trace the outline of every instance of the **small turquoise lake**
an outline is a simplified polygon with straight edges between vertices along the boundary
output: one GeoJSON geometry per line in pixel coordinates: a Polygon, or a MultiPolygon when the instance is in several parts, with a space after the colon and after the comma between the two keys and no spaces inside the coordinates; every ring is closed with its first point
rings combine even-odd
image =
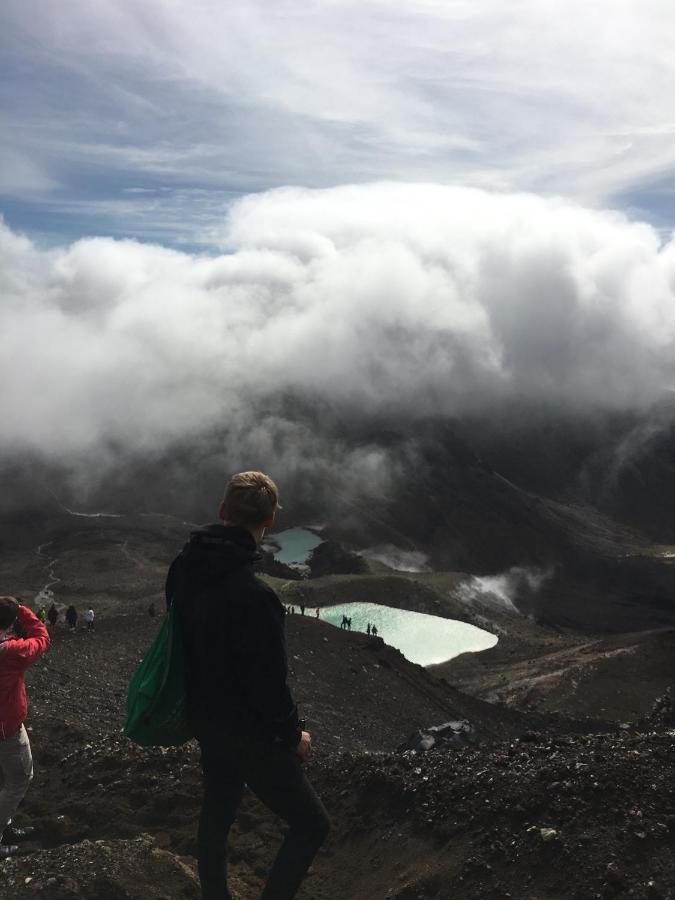
{"type": "Polygon", "coordinates": [[[366,632],[368,624],[376,625],[379,636],[388,644],[399,649],[409,661],[426,666],[446,661],[465,652],[477,652],[494,646],[498,641],[495,635],[469,624],[428,614],[394,608],[375,603],[363,603],[359,602],[321,608],[320,618],[339,628],[343,615],[352,618],[352,631],[366,632]]]}
{"type": "Polygon", "coordinates": [[[265,544],[269,546],[274,545],[274,555],[277,560],[287,565],[301,566],[306,565],[312,551],[324,540],[313,532],[305,528],[297,527],[266,535],[265,544]]]}

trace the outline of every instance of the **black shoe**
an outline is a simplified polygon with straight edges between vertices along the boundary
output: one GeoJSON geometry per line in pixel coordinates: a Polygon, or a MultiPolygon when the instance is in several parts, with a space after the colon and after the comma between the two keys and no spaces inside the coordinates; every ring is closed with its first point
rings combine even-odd
{"type": "Polygon", "coordinates": [[[27,839],[34,833],[35,829],[33,826],[19,827],[9,823],[5,828],[2,837],[2,844],[12,844],[15,842],[27,839]]]}
{"type": "Polygon", "coordinates": [[[19,847],[16,845],[6,845],[2,844],[0,847],[0,860],[5,859],[13,855],[19,851],[19,847]]]}

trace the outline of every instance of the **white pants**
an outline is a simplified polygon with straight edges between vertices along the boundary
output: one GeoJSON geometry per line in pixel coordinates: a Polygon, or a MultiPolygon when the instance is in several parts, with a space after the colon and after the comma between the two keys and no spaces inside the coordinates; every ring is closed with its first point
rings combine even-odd
{"type": "Polygon", "coordinates": [[[12,737],[0,741],[0,835],[13,816],[25,795],[33,775],[32,753],[28,736],[25,728],[22,724],[20,728],[12,737]]]}

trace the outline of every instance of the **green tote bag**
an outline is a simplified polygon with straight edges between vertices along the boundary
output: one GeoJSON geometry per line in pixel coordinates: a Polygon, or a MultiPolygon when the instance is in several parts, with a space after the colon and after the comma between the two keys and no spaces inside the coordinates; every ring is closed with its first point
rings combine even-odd
{"type": "Polygon", "coordinates": [[[123,733],[140,746],[179,746],[194,736],[188,720],[184,646],[173,605],[172,604],[157,635],[130,682],[127,699],[127,718],[123,733]]]}

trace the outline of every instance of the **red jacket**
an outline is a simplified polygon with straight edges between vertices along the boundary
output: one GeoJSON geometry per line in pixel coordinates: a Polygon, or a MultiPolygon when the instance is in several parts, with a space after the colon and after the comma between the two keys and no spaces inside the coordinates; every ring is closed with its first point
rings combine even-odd
{"type": "Polygon", "coordinates": [[[0,740],[5,740],[17,732],[27,716],[28,708],[24,680],[24,673],[49,647],[50,639],[47,629],[34,613],[24,606],[19,606],[17,620],[26,634],[27,638],[17,638],[11,637],[0,643],[0,740]]]}

